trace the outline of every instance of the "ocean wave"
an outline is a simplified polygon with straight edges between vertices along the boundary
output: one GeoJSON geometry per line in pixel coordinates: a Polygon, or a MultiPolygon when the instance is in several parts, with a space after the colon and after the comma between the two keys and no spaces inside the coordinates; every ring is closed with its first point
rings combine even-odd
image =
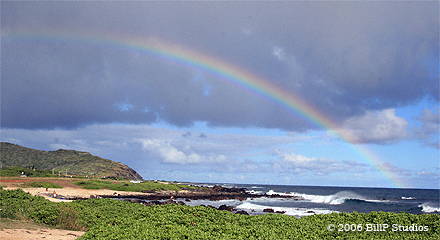
{"type": "Polygon", "coordinates": [[[236,207],[237,209],[246,210],[252,210],[257,212],[262,213],[264,209],[268,209],[269,208],[274,210],[275,211],[281,211],[286,212],[283,214],[294,216],[307,216],[317,214],[328,214],[333,212],[337,212],[338,211],[327,210],[329,209],[308,208],[303,208],[281,207],[277,207],[254,204],[249,202],[244,202],[236,207]]]}
{"type": "Polygon", "coordinates": [[[247,193],[252,194],[263,194],[264,192],[263,191],[253,190],[246,190],[247,193]]]}
{"type": "Polygon", "coordinates": [[[266,191],[266,195],[273,195],[288,196],[297,196],[293,194],[295,193],[290,193],[276,192],[271,189],[267,192],[266,191]]]}
{"type": "Polygon", "coordinates": [[[350,191],[343,191],[330,195],[316,195],[301,193],[294,192],[286,193],[282,193],[276,192],[272,190],[270,190],[265,194],[271,195],[280,194],[278,195],[291,196],[298,196],[303,198],[311,202],[318,203],[328,204],[332,205],[336,205],[343,204],[345,201],[350,200],[355,200],[369,202],[389,202],[389,200],[384,200],[368,199],[360,195],[350,191]]]}
{"type": "Polygon", "coordinates": [[[434,204],[429,202],[425,202],[427,203],[424,203],[418,206],[421,207],[423,212],[428,213],[432,213],[436,212],[440,213],[440,206],[436,205],[438,206],[433,206],[434,204]]]}
{"type": "Polygon", "coordinates": [[[401,199],[404,200],[414,200],[417,198],[413,197],[408,197],[402,196],[401,199]]]}

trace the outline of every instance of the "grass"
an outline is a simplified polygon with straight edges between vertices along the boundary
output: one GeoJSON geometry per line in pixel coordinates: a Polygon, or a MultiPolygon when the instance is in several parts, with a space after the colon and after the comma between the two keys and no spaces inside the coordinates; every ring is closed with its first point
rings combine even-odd
{"type": "Polygon", "coordinates": [[[89,230],[79,239],[84,240],[92,239],[101,240],[119,239],[124,240],[147,239],[266,239],[399,239],[440,239],[440,214],[429,214],[417,215],[405,213],[390,213],[382,212],[360,213],[336,213],[325,215],[314,215],[298,219],[294,217],[284,215],[272,214],[253,216],[240,215],[201,206],[195,207],[176,205],[168,205],[144,206],[139,204],[108,199],[94,199],[75,201],[68,203],[56,203],[50,202],[41,197],[32,196],[20,190],[8,191],[0,190],[0,218],[16,218],[22,216],[37,222],[74,230],[89,230]],[[328,231],[326,227],[330,224],[390,224],[427,226],[429,230],[425,232],[395,232],[391,231],[381,232],[352,231],[348,232],[328,231]]]}
{"type": "Polygon", "coordinates": [[[73,183],[85,189],[108,189],[118,191],[129,191],[133,192],[154,191],[159,191],[163,190],[172,191],[177,191],[185,189],[195,189],[200,188],[194,186],[179,184],[169,183],[171,184],[166,184],[150,181],[146,181],[139,183],[132,183],[128,181],[114,181],[92,180],[86,180],[82,181],[78,181],[73,183]]]}
{"type": "Polygon", "coordinates": [[[58,176],[51,173],[51,171],[45,170],[33,170],[28,168],[18,167],[11,167],[7,168],[1,168],[0,171],[0,176],[3,177],[10,177],[21,176],[23,171],[26,176],[31,177],[58,177],[58,176]]]}
{"type": "Polygon", "coordinates": [[[25,183],[21,185],[21,187],[25,187],[42,188],[63,188],[63,187],[57,184],[49,182],[32,182],[28,183],[25,183]]]}

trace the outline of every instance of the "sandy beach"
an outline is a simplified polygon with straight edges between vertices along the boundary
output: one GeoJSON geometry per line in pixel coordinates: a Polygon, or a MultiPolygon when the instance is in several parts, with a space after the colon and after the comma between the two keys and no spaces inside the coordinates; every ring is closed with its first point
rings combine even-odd
{"type": "Polygon", "coordinates": [[[65,230],[61,229],[49,228],[31,222],[14,220],[6,219],[1,219],[0,224],[0,239],[5,240],[72,240],[76,239],[84,234],[86,232],[78,231],[65,230]]]}
{"type": "Polygon", "coordinates": [[[56,202],[65,202],[74,201],[72,199],[76,199],[81,198],[85,199],[88,198],[92,198],[96,196],[104,195],[111,196],[111,195],[118,196],[128,195],[132,196],[136,195],[143,196],[149,195],[148,193],[132,192],[122,191],[118,191],[103,189],[85,189],[68,187],[60,189],[53,189],[49,188],[47,192],[45,188],[30,188],[10,187],[6,187],[5,190],[9,190],[20,189],[35,196],[41,196],[51,201],[56,202]],[[61,196],[64,198],[59,198],[61,196]]]}

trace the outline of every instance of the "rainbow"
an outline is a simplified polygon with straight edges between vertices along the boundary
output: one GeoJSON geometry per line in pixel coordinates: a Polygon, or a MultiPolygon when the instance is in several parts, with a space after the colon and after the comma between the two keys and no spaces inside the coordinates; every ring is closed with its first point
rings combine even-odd
{"type": "Polygon", "coordinates": [[[35,33],[31,31],[19,32],[9,33],[1,37],[10,38],[41,38],[50,40],[81,41],[90,43],[105,44],[113,45],[124,48],[128,48],[143,52],[180,64],[205,71],[245,88],[259,95],[269,99],[284,107],[293,113],[301,115],[318,126],[328,130],[346,142],[358,156],[380,171],[384,176],[388,178],[394,187],[405,187],[407,186],[402,179],[395,174],[392,168],[366,147],[359,144],[355,137],[341,130],[336,123],[322,114],[309,104],[297,96],[277,86],[269,81],[235,65],[230,64],[223,60],[188,48],[156,38],[136,38],[132,37],[126,38],[120,36],[101,34],[103,35],[77,33],[73,34],[63,33],[58,31],[40,32],[35,33]]]}

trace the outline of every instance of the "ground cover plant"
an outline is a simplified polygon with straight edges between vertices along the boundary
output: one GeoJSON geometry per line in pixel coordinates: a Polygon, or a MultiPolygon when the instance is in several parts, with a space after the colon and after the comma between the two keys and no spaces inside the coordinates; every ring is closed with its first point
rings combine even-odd
{"type": "Polygon", "coordinates": [[[298,219],[291,216],[270,214],[255,216],[241,215],[202,206],[194,207],[178,205],[167,205],[145,206],[139,204],[108,199],[97,199],[81,200],[68,203],[56,203],[50,202],[41,197],[32,196],[20,190],[0,190],[0,218],[28,218],[36,222],[73,230],[88,230],[80,239],[173,239],[440,239],[440,215],[436,214],[415,215],[406,213],[388,213],[382,212],[360,213],[336,213],[325,215],[314,215],[298,219]],[[327,230],[329,224],[346,224],[390,224],[427,226],[429,230],[418,232],[399,232],[387,231],[381,232],[351,231],[343,232],[327,230]]]}
{"type": "Polygon", "coordinates": [[[85,180],[81,181],[73,182],[79,186],[86,189],[108,189],[118,191],[130,191],[134,192],[151,191],[167,190],[170,191],[177,191],[185,189],[195,189],[200,187],[181,184],[177,184],[171,183],[167,184],[151,181],[146,181],[139,183],[132,183],[128,181],[115,181],[93,180],[85,180]]]}

